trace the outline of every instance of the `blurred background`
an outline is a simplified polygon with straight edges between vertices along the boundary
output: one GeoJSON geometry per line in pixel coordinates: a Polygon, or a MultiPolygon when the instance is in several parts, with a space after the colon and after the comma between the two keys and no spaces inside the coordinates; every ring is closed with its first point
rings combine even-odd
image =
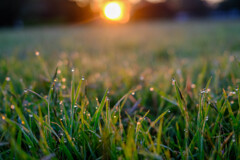
{"type": "MultiPolygon", "coordinates": [[[[68,24],[101,22],[104,5],[110,1],[104,0],[0,0],[0,27],[19,27],[35,25],[56,24],[68,24]]],[[[198,18],[225,19],[235,19],[240,17],[240,0],[127,0],[120,1],[126,9],[123,14],[127,14],[127,20],[123,22],[130,22],[148,20],[168,19],[180,21],[185,21],[198,18]]]]}

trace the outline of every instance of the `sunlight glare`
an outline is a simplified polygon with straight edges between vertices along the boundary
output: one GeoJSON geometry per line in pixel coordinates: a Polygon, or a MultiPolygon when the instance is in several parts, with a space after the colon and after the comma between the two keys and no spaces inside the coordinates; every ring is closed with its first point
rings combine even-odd
{"type": "Polygon", "coordinates": [[[122,17],[122,7],[120,3],[116,2],[109,2],[109,4],[108,2],[104,8],[104,13],[105,17],[111,20],[115,20],[116,21],[121,19],[122,17]]]}

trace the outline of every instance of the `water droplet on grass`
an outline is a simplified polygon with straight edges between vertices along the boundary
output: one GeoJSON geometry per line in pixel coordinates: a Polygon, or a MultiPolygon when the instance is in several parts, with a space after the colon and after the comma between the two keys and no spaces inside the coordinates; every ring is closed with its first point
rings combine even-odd
{"type": "Polygon", "coordinates": [[[6,81],[10,81],[12,79],[10,77],[6,77],[5,79],[6,81]]]}
{"type": "Polygon", "coordinates": [[[154,88],[152,87],[148,89],[152,92],[154,91],[154,88]]]}
{"type": "Polygon", "coordinates": [[[62,82],[66,82],[66,78],[62,78],[62,82]]]}
{"type": "Polygon", "coordinates": [[[172,79],[172,85],[174,86],[176,82],[176,80],[174,79],[172,79]]]}
{"type": "Polygon", "coordinates": [[[235,137],[235,135],[233,135],[232,140],[233,144],[236,140],[235,137]]]}
{"type": "Polygon", "coordinates": [[[140,80],[143,81],[144,79],[144,77],[142,76],[140,76],[140,80]]]}
{"type": "Polygon", "coordinates": [[[193,89],[197,87],[196,86],[195,84],[191,84],[191,88],[193,89]]]}
{"type": "Polygon", "coordinates": [[[208,116],[206,116],[205,121],[208,121],[208,116]]]}
{"type": "Polygon", "coordinates": [[[57,74],[61,74],[61,70],[59,68],[57,71],[57,74]]]}
{"type": "Polygon", "coordinates": [[[41,55],[40,54],[39,51],[36,51],[35,54],[37,56],[41,55]]]}
{"type": "Polygon", "coordinates": [[[12,111],[15,107],[14,105],[11,105],[11,106],[12,111]]]}

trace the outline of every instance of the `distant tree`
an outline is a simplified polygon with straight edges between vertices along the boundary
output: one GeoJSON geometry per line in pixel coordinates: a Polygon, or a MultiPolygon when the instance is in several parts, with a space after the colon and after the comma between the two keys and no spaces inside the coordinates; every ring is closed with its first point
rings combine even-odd
{"type": "Polygon", "coordinates": [[[87,5],[83,7],[79,7],[75,2],[67,0],[37,0],[33,1],[31,0],[27,0],[27,2],[22,9],[23,18],[27,21],[29,22],[33,21],[33,23],[36,22],[47,22],[51,21],[70,22],[75,22],[82,21],[94,15],[92,13],[89,5],[87,5]]]}
{"type": "Polygon", "coordinates": [[[68,0],[0,0],[0,26],[10,26],[17,25],[17,23],[22,22],[26,24],[31,24],[52,23],[79,22],[84,21],[92,17],[93,17],[93,12],[91,11],[90,4],[86,4],[85,6],[79,7],[76,2],[68,0]]]}
{"type": "Polygon", "coordinates": [[[172,9],[171,9],[167,2],[154,3],[148,2],[143,0],[134,7],[132,13],[131,20],[135,20],[156,19],[162,18],[160,19],[167,18],[172,18],[177,13],[172,9]]]}
{"type": "Polygon", "coordinates": [[[22,5],[22,1],[20,0],[0,0],[0,26],[5,26],[14,25],[14,24],[20,17],[19,18],[20,10],[22,5]]]}
{"type": "Polygon", "coordinates": [[[179,3],[179,11],[181,12],[185,12],[192,16],[204,16],[208,14],[209,8],[206,2],[207,1],[197,0],[179,0],[178,5],[179,3]]]}
{"type": "Polygon", "coordinates": [[[229,10],[236,9],[240,10],[240,0],[225,0],[218,5],[218,9],[223,10],[229,10]]]}

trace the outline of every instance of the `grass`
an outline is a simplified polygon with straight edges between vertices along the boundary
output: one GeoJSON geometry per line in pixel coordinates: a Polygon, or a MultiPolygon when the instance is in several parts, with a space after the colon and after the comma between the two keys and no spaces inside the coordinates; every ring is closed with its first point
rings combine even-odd
{"type": "Polygon", "coordinates": [[[240,79],[239,43],[240,41],[239,32],[240,23],[231,21],[223,22],[216,22],[200,21],[183,23],[172,22],[131,24],[123,26],[81,26],[42,28],[29,28],[21,30],[0,30],[0,47],[0,159],[161,159],[240,159],[240,93],[239,89],[240,79]]]}

